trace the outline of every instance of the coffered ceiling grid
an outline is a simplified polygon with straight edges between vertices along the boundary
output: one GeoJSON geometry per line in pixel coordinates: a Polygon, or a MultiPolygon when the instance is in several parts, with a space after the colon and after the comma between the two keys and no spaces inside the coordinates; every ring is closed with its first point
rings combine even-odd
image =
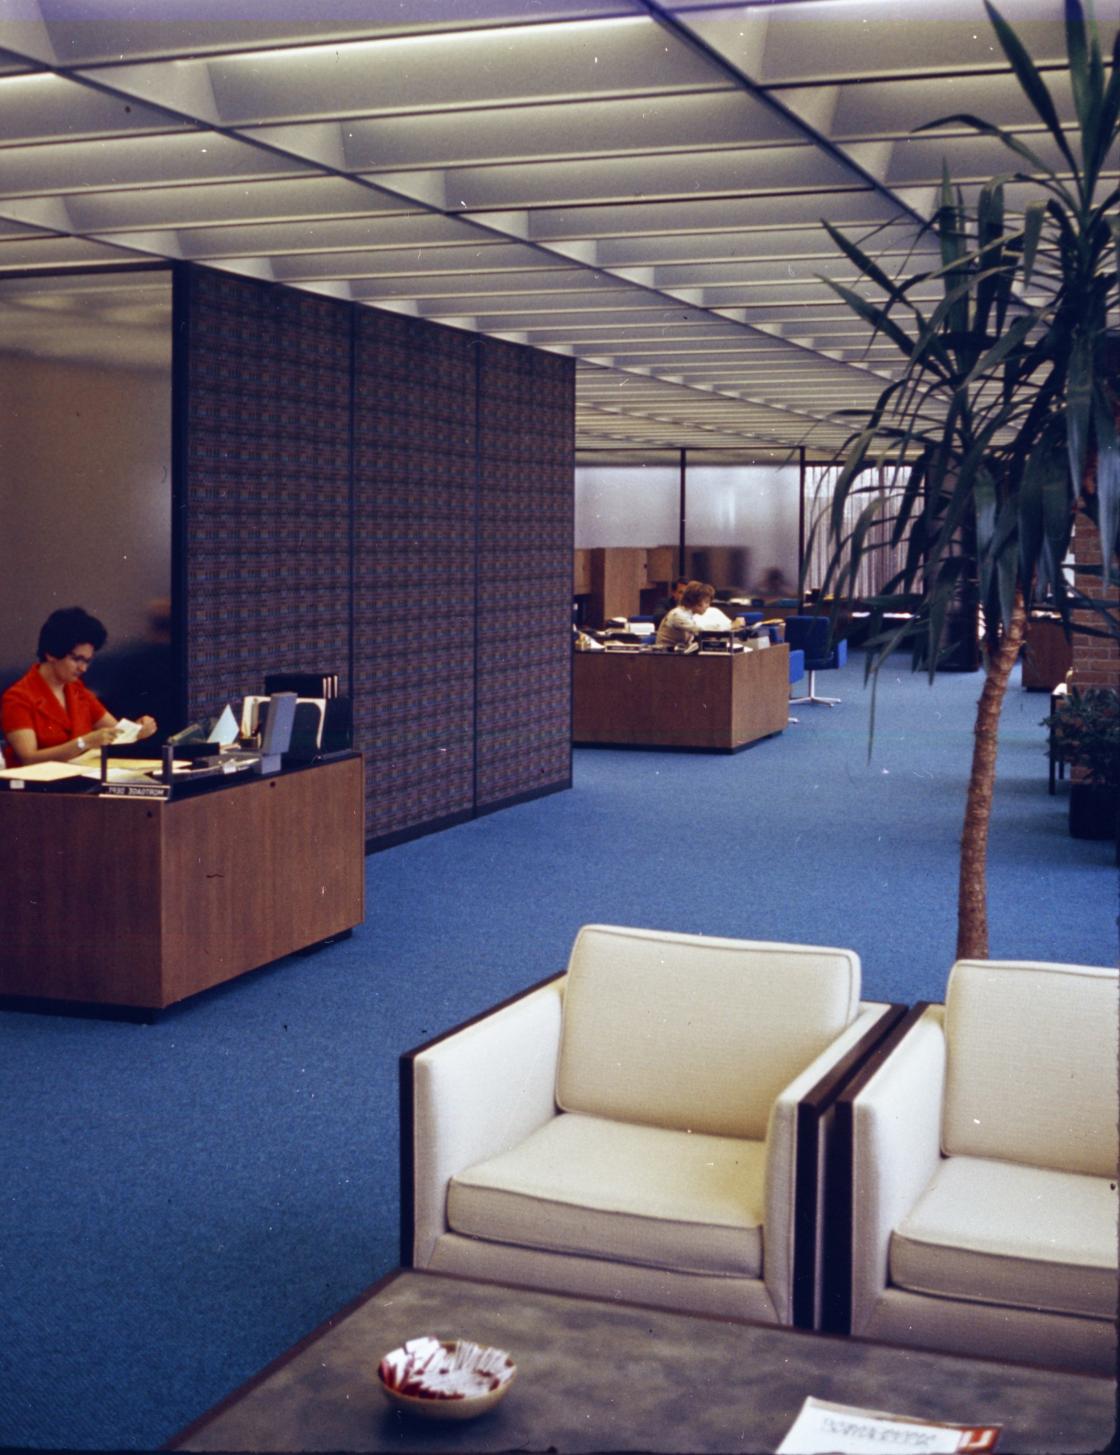
{"type": "MultiPolygon", "coordinates": [[[[972,187],[1006,164],[999,146],[958,128],[916,138],[913,127],[951,110],[974,110],[1011,127],[1031,124],[978,0],[901,7],[896,0],[768,0],[734,4],[681,0],[353,0],[314,22],[294,0],[249,0],[231,20],[226,0],[183,0],[166,10],[111,0],[0,0],[0,274],[178,258],[560,351],[577,358],[578,441],[583,447],[832,447],[847,434],[842,411],[869,406],[896,365],[891,346],[873,339],[821,279],[856,280],[820,225],[822,215],[868,243],[888,271],[908,271],[930,257],[919,234],[946,159],[955,178],[972,187]]],[[[1001,7],[1046,69],[1062,114],[1071,114],[1060,0],[1004,0],[1001,7]]],[[[81,290],[109,320],[137,315],[107,306],[108,274],[101,289],[81,290]]],[[[1118,0],[1096,7],[1110,41],[1118,0]]],[[[1050,138],[1034,134],[1030,143],[1050,160],[1050,138]]],[[[25,311],[38,284],[22,284],[25,311]]]]}

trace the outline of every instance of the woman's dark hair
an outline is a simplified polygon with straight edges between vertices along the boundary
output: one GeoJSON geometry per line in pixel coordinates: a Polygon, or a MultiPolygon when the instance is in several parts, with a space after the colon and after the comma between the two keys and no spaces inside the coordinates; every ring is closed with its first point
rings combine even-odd
{"type": "Polygon", "coordinates": [[[107,631],[102,623],[82,608],[77,606],[55,610],[47,619],[40,630],[38,646],[38,658],[41,663],[48,657],[63,658],[80,644],[88,643],[96,652],[103,646],[107,638],[107,631]]]}

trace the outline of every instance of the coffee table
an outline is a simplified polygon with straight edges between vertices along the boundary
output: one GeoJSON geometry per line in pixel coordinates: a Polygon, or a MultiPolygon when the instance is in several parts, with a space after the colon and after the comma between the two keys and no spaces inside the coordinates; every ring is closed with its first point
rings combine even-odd
{"type": "Polygon", "coordinates": [[[1113,1380],[921,1351],[724,1319],[707,1318],[403,1269],[380,1282],[163,1447],[191,1451],[533,1451],[577,1455],[581,1452],[772,1452],[808,1396],[908,1415],[967,1423],[1003,1423],[1000,1455],[1073,1455],[1107,1448],[1115,1428],[1115,1385],[1113,1380]],[[502,1404],[476,1421],[431,1424],[396,1412],[377,1387],[375,1367],[381,1355],[412,1336],[465,1337],[508,1349],[519,1366],[516,1381],[502,1404]]]}

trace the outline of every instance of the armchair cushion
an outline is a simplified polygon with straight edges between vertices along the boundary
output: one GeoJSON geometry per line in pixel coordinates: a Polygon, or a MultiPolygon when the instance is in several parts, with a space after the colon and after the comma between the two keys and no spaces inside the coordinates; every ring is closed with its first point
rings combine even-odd
{"type": "Polygon", "coordinates": [[[1014,962],[960,961],[952,971],[946,996],[947,1074],[941,1146],[947,1154],[994,1159],[1110,1178],[1117,1169],[1118,1027],[1117,975],[1108,968],[1014,962]]]}
{"type": "Polygon", "coordinates": [[[681,1132],[764,1142],[771,1107],[781,1091],[856,1018],[859,1007],[860,973],[858,957],[846,950],[740,941],[603,926],[585,926],[576,939],[569,965],[556,1094],[561,1110],[681,1132]]]}
{"type": "Polygon", "coordinates": [[[448,1222],[453,1232],[547,1252],[583,1254],[682,1272],[761,1278],[766,1148],[760,1143],[624,1123],[576,1114],[561,1114],[510,1151],[469,1168],[451,1179],[448,1196],[448,1222]]]}
{"type": "Polygon", "coordinates": [[[907,1291],[950,1299],[1098,1318],[1114,1318],[1117,1310],[1116,1246],[1117,1232],[1117,1185],[1104,1179],[1053,1170],[964,1157],[944,1159],[929,1186],[892,1235],[890,1246],[890,1280],[907,1291]]]}

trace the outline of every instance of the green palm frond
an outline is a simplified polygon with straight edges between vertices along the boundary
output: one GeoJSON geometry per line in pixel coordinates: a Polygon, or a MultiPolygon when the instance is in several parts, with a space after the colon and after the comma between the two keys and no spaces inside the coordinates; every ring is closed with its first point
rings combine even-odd
{"type": "MultiPolygon", "coordinates": [[[[1058,147],[1061,173],[1020,137],[969,112],[943,119],[999,141],[1013,160],[1011,169],[990,179],[969,203],[945,171],[934,211],[921,233],[938,245],[939,267],[891,277],[868,250],[826,223],[830,236],[856,271],[856,281],[829,285],[868,326],[898,349],[898,375],[851,432],[826,523],[829,548],[825,592],[853,594],[862,562],[875,550],[905,551],[884,594],[906,595],[917,609],[911,636],[916,660],[934,668],[955,595],[965,588],[977,592],[996,646],[1019,592],[1029,604],[1040,593],[1053,600],[1069,622],[1079,601],[1060,570],[1078,506],[1096,520],[1102,535],[1105,582],[1120,573],[1120,366],[1116,341],[1120,315],[1120,187],[1102,175],[1120,152],[1120,31],[1105,62],[1097,25],[1078,0],[1064,0],[1067,46],[1076,124],[1064,128],[1042,73],[991,0],[984,0],[996,37],[1038,124],[1058,147]],[[861,495],[865,471],[890,463],[905,481],[890,504],[861,495]],[[1028,184],[1021,220],[1006,214],[1006,183],[1028,184]],[[942,290],[933,304],[918,301],[933,280],[942,290]]],[[[1099,628],[1120,636],[1118,612],[1105,608],[1099,628]]],[[[893,628],[879,644],[897,644],[893,628]]]]}

